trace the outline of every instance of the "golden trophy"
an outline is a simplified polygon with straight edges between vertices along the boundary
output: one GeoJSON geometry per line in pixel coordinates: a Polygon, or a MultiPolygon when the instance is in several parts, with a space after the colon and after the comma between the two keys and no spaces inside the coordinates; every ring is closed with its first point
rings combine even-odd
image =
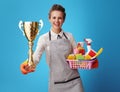
{"type": "Polygon", "coordinates": [[[41,19],[39,22],[31,21],[24,21],[26,22],[20,21],[19,23],[19,27],[21,31],[22,31],[24,36],[26,36],[26,37],[28,41],[29,50],[28,57],[28,66],[31,68],[35,68],[35,65],[33,59],[33,52],[32,48],[33,46],[33,42],[36,37],[36,36],[39,32],[39,30],[41,30],[43,26],[43,22],[41,19]]]}

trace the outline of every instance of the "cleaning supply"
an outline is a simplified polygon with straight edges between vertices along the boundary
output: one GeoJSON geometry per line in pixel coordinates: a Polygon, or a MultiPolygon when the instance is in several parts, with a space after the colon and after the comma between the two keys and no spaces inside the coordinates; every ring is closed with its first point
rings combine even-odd
{"type": "Polygon", "coordinates": [[[86,53],[84,47],[83,49],[83,44],[79,43],[81,42],[78,43],[76,48],[74,49],[74,53],[69,55],[67,59],[67,61],[69,64],[70,68],[75,69],[81,68],[82,69],[91,69],[98,68],[98,61],[97,57],[103,52],[103,48],[100,48],[96,53],[96,51],[92,49],[91,45],[92,41],[90,38],[87,38],[84,40],[87,45],[87,51],[86,53]]]}
{"type": "Polygon", "coordinates": [[[96,58],[103,52],[103,48],[100,48],[94,57],[91,57],[93,58],[91,59],[96,58]]]}
{"type": "Polygon", "coordinates": [[[85,38],[85,41],[87,45],[87,52],[85,53],[85,57],[89,58],[88,57],[90,58],[88,59],[92,59],[92,57],[96,56],[97,52],[92,49],[91,47],[92,39],[88,38],[85,38]]]}
{"type": "Polygon", "coordinates": [[[75,54],[76,58],[76,60],[84,60],[85,59],[83,55],[81,54],[75,54]]]}
{"type": "Polygon", "coordinates": [[[74,54],[70,54],[67,58],[69,60],[75,60],[76,58],[74,54]]]}
{"type": "Polygon", "coordinates": [[[90,60],[91,58],[91,56],[87,54],[87,55],[84,56],[85,61],[86,60],[90,60]]]}
{"type": "Polygon", "coordinates": [[[85,49],[83,48],[83,44],[85,43],[82,42],[78,42],[76,49],[75,47],[73,51],[75,55],[76,54],[80,54],[84,55],[85,53],[85,49]]]}

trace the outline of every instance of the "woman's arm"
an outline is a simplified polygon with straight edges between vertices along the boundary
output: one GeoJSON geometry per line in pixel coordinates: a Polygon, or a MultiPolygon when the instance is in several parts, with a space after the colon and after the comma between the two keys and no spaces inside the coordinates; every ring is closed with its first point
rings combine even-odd
{"type": "Polygon", "coordinates": [[[38,40],[36,48],[33,55],[33,60],[36,66],[40,61],[40,57],[41,58],[43,51],[44,53],[45,47],[45,41],[44,36],[40,36],[40,38],[38,40]]]}

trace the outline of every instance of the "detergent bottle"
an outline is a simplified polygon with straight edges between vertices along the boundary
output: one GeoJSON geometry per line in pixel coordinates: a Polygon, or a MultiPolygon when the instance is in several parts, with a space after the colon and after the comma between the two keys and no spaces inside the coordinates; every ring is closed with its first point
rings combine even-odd
{"type": "Polygon", "coordinates": [[[84,39],[87,45],[87,52],[85,54],[85,59],[87,60],[92,59],[95,55],[96,57],[96,54],[97,52],[93,50],[91,46],[92,40],[93,39],[87,38],[84,39]]]}

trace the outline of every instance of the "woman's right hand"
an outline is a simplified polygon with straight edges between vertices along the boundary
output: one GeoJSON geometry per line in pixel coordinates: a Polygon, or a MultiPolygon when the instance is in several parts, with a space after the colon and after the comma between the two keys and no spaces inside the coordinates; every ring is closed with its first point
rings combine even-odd
{"type": "Polygon", "coordinates": [[[31,68],[31,66],[29,66],[27,60],[25,61],[20,65],[20,69],[22,73],[23,74],[27,74],[31,72],[34,72],[35,70],[35,68],[31,68]]]}

